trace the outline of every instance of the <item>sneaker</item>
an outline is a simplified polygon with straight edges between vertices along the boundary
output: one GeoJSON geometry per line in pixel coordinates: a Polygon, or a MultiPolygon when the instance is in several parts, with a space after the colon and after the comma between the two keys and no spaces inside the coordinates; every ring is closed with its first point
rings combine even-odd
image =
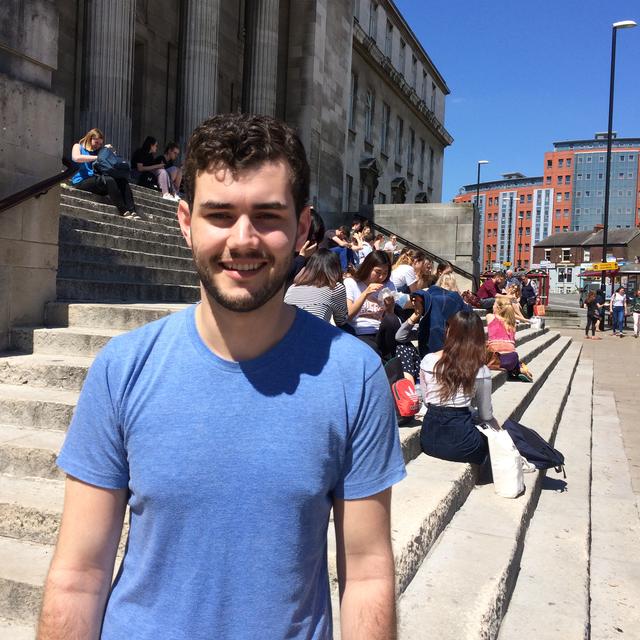
{"type": "Polygon", "coordinates": [[[124,219],[137,220],[141,220],[141,218],[136,212],[132,212],[128,211],[123,214],[124,219]]]}
{"type": "Polygon", "coordinates": [[[174,196],[174,195],[170,193],[167,193],[162,196],[163,200],[164,199],[176,202],[179,202],[180,198],[178,196],[174,196]]]}

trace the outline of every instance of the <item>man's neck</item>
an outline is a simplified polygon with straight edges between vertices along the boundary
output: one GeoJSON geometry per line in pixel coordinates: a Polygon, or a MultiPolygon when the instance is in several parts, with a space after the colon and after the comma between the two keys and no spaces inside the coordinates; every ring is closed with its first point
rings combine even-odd
{"type": "Polygon", "coordinates": [[[292,307],[284,304],[281,291],[264,305],[255,311],[242,313],[230,311],[213,301],[203,292],[201,304],[196,308],[196,327],[201,338],[214,353],[225,360],[239,362],[257,358],[276,345],[287,333],[294,321],[296,312],[292,307]]]}

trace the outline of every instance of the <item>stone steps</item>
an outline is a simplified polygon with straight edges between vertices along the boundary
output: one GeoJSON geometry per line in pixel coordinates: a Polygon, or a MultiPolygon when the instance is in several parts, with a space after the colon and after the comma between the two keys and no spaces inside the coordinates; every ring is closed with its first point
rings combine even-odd
{"type": "Polygon", "coordinates": [[[78,397],[78,392],[58,388],[32,387],[21,385],[0,384],[0,424],[66,431],[71,419],[78,397]]]}
{"type": "Polygon", "coordinates": [[[50,479],[64,479],[64,473],[56,466],[56,459],[64,439],[64,432],[60,430],[51,430],[37,429],[12,425],[0,425],[0,474],[8,474],[20,477],[36,477],[50,479]]]}
{"type": "Polygon", "coordinates": [[[592,638],[599,639],[638,637],[640,626],[640,514],[638,510],[637,496],[633,493],[630,472],[614,395],[609,391],[596,389],[593,398],[593,431],[592,454],[590,586],[590,629],[592,638]]]}
{"type": "Polygon", "coordinates": [[[0,640],[34,640],[36,633],[35,621],[33,625],[20,624],[0,618],[0,640]]]}
{"type": "Polygon", "coordinates": [[[539,640],[554,640],[559,637],[576,638],[589,638],[589,557],[590,535],[591,448],[593,380],[593,362],[581,358],[576,372],[573,386],[562,416],[554,446],[567,454],[569,465],[569,476],[566,483],[553,474],[542,478],[540,497],[526,536],[516,584],[498,634],[499,640],[510,640],[517,637],[527,637],[539,640]]]}
{"type": "Polygon", "coordinates": [[[10,343],[12,348],[21,352],[56,355],[62,353],[73,356],[95,357],[99,350],[103,348],[112,337],[122,334],[123,330],[107,328],[81,327],[16,327],[11,330],[10,343]]]}
{"type": "Polygon", "coordinates": [[[46,354],[16,354],[9,352],[0,355],[0,382],[9,385],[29,385],[33,387],[51,387],[79,391],[83,383],[93,359],[86,356],[65,356],[46,354]]]}
{"type": "MultiPolygon", "coordinates": [[[[473,489],[476,479],[471,465],[443,461],[421,454],[419,440],[420,426],[411,429],[411,435],[404,436],[405,429],[401,428],[401,441],[407,464],[407,478],[392,490],[392,537],[396,567],[396,581],[398,593],[402,593],[411,581],[424,557],[473,489]],[[410,447],[412,457],[408,457],[407,451],[410,447]]],[[[546,346],[531,363],[536,365],[537,374],[534,383],[508,382],[493,391],[492,402],[496,419],[501,423],[509,417],[517,420],[534,400],[545,382],[567,350],[571,342],[570,338],[560,338],[556,335],[546,342],[546,346]]],[[[335,563],[335,540],[329,535],[330,572],[334,591],[337,586],[335,563]]]]}
{"type": "MultiPolygon", "coordinates": [[[[526,527],[535,507],[540,488],[541,473],[535,472],[525,476],[526,492],[516,500],[497,497],[491,484],[477,486],[454,516],[421,565],[414,578],[399,599],[399,637],[403,640],[424,638],[424,629],[429,629],[429,636],[443,640],[490,639],[495,638],[517,573],[526,527]]],[[[564,407],[581,349],[580,345],[572,345],[550,373],[545,383],[522,416],[521,421],[534,427],[544,437],[552,441],[564,407]]]]}

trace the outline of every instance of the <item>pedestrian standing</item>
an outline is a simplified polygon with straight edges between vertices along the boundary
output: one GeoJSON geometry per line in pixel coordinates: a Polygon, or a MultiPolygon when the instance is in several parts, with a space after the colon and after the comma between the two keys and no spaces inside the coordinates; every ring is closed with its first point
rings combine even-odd
{"type": "Polygon", "coordinates": [[[640,289],[638,289],[635,296],[631,307],[631,311],[633,315],[634,333],[634,337],[638,338],[640,331],[640,289]]]}
{"type": "Polygon", "coordinates": [[[627,314],[627,298],[625,288],[621,286],[613,294],[610,301],[610,311],[612,316],[613,326],[613,335],[623,336],[623,332],[625,317],[627,314]]]}

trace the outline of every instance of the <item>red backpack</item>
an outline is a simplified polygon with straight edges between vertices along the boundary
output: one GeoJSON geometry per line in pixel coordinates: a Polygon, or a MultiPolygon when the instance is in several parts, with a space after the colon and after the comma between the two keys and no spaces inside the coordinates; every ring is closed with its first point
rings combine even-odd
{"type": "Polygon", "coordinates": [[[420,401],[414,383],[407,379],[403,378],[391,385],[392,392],[399,416],[404,417],[412,417],[416,415],[420,408],[420,401]]]}

